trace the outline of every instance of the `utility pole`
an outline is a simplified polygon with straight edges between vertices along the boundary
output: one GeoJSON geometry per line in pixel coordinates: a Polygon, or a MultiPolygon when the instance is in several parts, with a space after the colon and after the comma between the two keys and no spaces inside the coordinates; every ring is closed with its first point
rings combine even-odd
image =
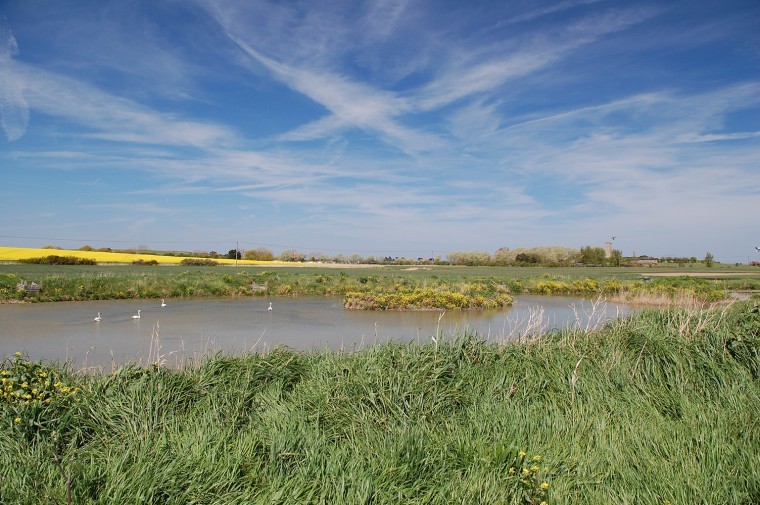
{"type": "Polygon", "coordinates": [[[238,264],[239,248],[239,243],[240,242],[236,241],[235,258],[235,265],[237,268],[238,264]]]}

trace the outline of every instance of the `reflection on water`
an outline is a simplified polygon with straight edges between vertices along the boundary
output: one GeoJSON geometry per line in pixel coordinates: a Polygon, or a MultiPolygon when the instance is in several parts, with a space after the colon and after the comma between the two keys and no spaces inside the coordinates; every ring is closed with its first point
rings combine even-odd
{"type": "Polygon", "coordinates": [[[255,350],[262,351],[281,344],[300,350],[319,348],[352,350],[387,341],[408,341],[429,342],[434,335],[456,336],[468,331],[490,341],[512,340],[539,331],[575,325],[585,328],[596,326],[630,311],[628,307],[571,297],[519,296],[511,308],[497,311],[400,312],[350,311],[342,308],[340,298],[167,300],[167,307],[161,307],[161,300],[116,301],[0,305],[0,356],[7,356],[17,351],[27,352],[32,360],[72,361],[77,367],[100,366],[130,362],[145,364],[160,360],[171,366],[182,363],[185,358],[197,358],[216,350],[231,354],[255,350]],[[102,317],[101,323],[93,320],[99,311],[102,317]],[[141,318],[133,319],[139,309],[141,318]],[[274,310],[268,311],[270,300],[274,310]]]}

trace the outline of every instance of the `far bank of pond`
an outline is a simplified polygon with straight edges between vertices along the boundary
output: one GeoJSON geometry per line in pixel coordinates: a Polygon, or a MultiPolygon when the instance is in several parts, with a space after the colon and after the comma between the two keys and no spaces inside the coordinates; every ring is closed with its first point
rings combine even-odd
{"type": "Polygon", "coordinates": [[[161,300],[113,300],[43,304],[0,304],[0,355],[6,356],[18,351],[28,354],[31,360],[73,361],[79,366],[106,366],[128,362],[147,364],[159,361],[174,367],[189,358],[198,358],[210,352],[221,351],[231,354],[266,350],[281,345],[300,350],[321,349],[352,350],[390,341],[411,341],[428,342],[437,335],[453,336],[468,332],[490,341],[514,340],[528,334],[575,324],[585,328],[598,326],[611,319],[631,313],[630,307],[622,304],[604,303],[578,297],[524,295],[515,297],[513,306],[497,310],[461,311],[364,311],[343,309],[341,297],[252,298],[240,299],[166,299],[167,307],[161,307],[161,300]],[[103,321],[93,321],[100,312],[103,321]],[[274,310],[267,310],[271,301],[274,310]],[[133,318],[140,310],[140,319],[133,318]]]}

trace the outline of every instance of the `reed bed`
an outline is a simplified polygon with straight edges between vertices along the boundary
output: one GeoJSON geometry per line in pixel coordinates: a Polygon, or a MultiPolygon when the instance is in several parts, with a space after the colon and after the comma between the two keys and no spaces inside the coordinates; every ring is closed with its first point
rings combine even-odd
{"type": "Polygon", "coordinates": [[[62,364],[27,363],[22,356],[9,356],[3,367],[5,382],[19,381],[20,373],[55,375],[58,386],[47,405],[6,399],[0,405],[0,503],[256,503],[373,504],[530,503],[743,504],[760,503],[760,304],[753,300],[718,309],[645,310],[602,327],[569,329],[526,336],[519,342],[486,342],[476,335],[432,336],[430,344],[390,343],[349,353],[316,352],[302,353],[283,348],[237,358],[216,354],[178,369],[126,365],[109,374],[82,374],[62,364]]]}

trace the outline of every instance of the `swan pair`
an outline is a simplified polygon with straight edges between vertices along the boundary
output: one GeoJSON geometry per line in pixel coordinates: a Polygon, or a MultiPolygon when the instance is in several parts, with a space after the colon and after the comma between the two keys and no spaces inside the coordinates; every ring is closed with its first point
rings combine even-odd
{"type": "MultiPolygon", "coordinates": [[[[95,322],[100,322],[102,321],[102,317],[100,312],[98,312],[96,317],[92,320],[95,322]]],[[[132,316],[132,319],[141,319],[141,311],[142,310],[138,309],[137,314],[132,316]]],[[[167,305],[163,299],[162,300],[161,307],[166,307],[167,305]]],[[[271,308],[271,303],[270,306],[269,310],[273,310],[271,308]]]]}

